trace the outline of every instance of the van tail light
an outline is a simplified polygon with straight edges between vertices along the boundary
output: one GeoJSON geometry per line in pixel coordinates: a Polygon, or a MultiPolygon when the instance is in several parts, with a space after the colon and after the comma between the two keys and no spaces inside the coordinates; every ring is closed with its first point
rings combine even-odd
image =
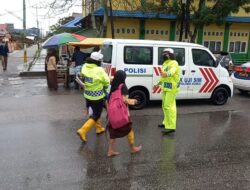
{"type": "Polygon", "coordinates": [[[248,73],[250,73],[250,67],[246,67],[248,68],[245,68],[245,71],[248,73]]]}
{"type": "Polygon", "coordinates": [[[114,75],[116,71],[116,68],[111,68],[111,76],[115,76],[114,75]]]}
{"type": "Polygon", "coordinates": [[[233,69],[233,71],[238,71],[238,72],[242,71],[242,67],[240,66],[234,66],[233,69]]]}
{"type": "Polygon", "coordinates": [[[233,70],[239,72],[243,72],[241,71],[249,73],[250,72],[250,68],[249,67],[235,66],[234,65],[233,70]]]}

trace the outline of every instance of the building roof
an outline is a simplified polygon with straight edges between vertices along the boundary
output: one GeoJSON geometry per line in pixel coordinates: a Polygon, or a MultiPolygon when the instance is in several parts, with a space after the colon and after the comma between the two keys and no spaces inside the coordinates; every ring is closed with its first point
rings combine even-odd
{"type": "MultiPolygon", "coordinates": [[[[177,18],[177,16],[173,14],[169,14],[150,12],[146,13],[146,12],[139,11],[135,11],[117,10],[113,10],[112,12],[112,16],[114,17],[133,18],[139,18],[150,19],[154,18],[157,19],[161,19],[176,20],[177,18]]],[[[250,17],[229,16],[228,16],[225,20],[226,22],[241,23],[250,23],[250,17]]],[[[88,16],[76,20],[70,21],[73,23],[67,23],[64,25],[62,26],[66,27],[70,26],[73,24],[75,28],[77,24],[78,25],[80,26],[80,23],[82,23],[91,15],[89,14],[88,16]]],[[[100,8],[94,12],[94,15],[98,17],[100,17],[104,16],[104,8],[100,8]]],[[[108,12],[108,16],[110,16],[110,12],[108,12]]],[[[85,24],[81,25],[84,26],[84,25],[85,24]]]]}
{"type": "MultiPolygon", "coordinates": [[[[170,14],[157,13],[151,12],[145,13],[141,11],[135,11],[117,10],[113,10],[112,13],[113,16],[116,17],[125,17],[142,18],[154,18],[171,19],[176,19],[176,15],[170,14]]],[[[96,16],[103,16],[104,14],[104,10],[105,9],[101,8],[94,12],[95,17],[96,16]]],[[[109,17],[110,16],[110,12],[108,12],[109,17]]]]}
{"type": "Polygon", "coordinates": [[[240,17],[232,16],[228,16],[226,19],[227,22],[231,22],[242,23],[250,23],[250,17],[240,17]]]}
{"type": "Polygon", "coordinates": [[[78,27],[79,21],[83,18],[81,17],[77,17],[75,18],[69,22],[68,22],[63,25],[62,26],[62,27],[71,28],[78,28],[79,26],[78,27]]]}
{"type": "MultiPolygon", "coordinates": [[[[148,13],[144,13],[141,11],[135,11],[117,10],[113,10],[112,15],[115,17],[125,17],[142,18],[153,18],[168,19],[173,20],[177,18],[177,16],[173,14],[153,13],[155,12],[148,13]]],[[[246,23],[250,23],[250,17],[249,17],[230,16],[226,17],[226,22],[246,23]]],[[[101,8],[97,10],[96,10],[94,14],[96,16],[103,16],[104,14],[104,10],[105,9],[101,8]]],[[[108,11],[108,15],[110,16],[110,14],[108,11]]]]}

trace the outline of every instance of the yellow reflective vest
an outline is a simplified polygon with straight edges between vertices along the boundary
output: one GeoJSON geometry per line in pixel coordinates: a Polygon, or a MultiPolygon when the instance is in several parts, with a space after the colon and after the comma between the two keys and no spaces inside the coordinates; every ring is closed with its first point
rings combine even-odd
{"type": "Polygon", "coordinates": [[[167,76],[165,77],[161,77],[160,80],[161,87],[163,91],[179,92],[180,80],[180,68],[177,62],[178,61],[172,60],[165,60],[162,66],[162,72],[167,74],[167,76]]]}
{"type": "Polygon", "coordinates": [[[105,97],[105,92],[109,86],[110,80],[107,74],[102,67],[95,65],[97,64],[89,63],[85,63],[81,70],[81,76],[83,76],[84,80],[84,97],[89,100],[99,100],[105,97]]]}

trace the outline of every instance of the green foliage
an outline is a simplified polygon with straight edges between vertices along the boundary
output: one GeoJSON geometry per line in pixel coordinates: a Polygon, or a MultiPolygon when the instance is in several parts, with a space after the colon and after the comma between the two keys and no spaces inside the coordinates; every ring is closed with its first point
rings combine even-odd
{"type": "Polygon", "coordinates": [[[213,16],[212,22],[219,24],[224,22],[225,18],[226,17],[232,13],[237,13],[241,7],[245,7],[244,6],[249,8],[249,5],[248,5],[250,2],[249,0],[219,0],[221,1],[217,1],[215,5],[209,10],[209,14],[212,16],[213,16]]]}
{"type": "MultiPolygon", "coordinates": [[[[245,7],[246,9],[245,9],[246,11],[249,6],[250,0],[218,0],[214,2],[213,6],[206,6],[205,4],[206,0],[199,0],[199,7],[197,8],[191,5],[187,11],[193,13],[189,22],[195,26],[195,30],[200,27],[214,23],[218,25],[224,24],[225,22],[225,18],[231,14],[232,13],[236,13],[240,10],[238,9],[245,7]]],[[[191,42],[192,40],[193,42],[196,37],[195,35],[191,36],[191,42]]]]}
{"type": "Polygon", "coordinates": [[[58,20],[58,23],[54,24],[55,25],[50,26],[50,34],[49,32],[48,37],[53,36],[55,34],[64,33],[62,32],[74,33],[80,30],[79,28],[69,28],[63,27],[61,26],[69,22],[75,18],[71,16],[68,17],[65,17],[58,20]]]}

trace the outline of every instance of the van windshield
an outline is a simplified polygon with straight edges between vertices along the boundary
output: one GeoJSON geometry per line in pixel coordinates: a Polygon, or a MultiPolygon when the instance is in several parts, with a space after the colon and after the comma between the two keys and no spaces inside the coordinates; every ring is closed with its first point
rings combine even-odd
{"type": "Polygon", "coordinates": [[[112,57],[112,45],[109,45],[105,44],[107,45],[104,44],[101,49],[101,53],[102,53],[104,57],[103,58],[103,62],[106,63],[111,63],[112,57]]]}

